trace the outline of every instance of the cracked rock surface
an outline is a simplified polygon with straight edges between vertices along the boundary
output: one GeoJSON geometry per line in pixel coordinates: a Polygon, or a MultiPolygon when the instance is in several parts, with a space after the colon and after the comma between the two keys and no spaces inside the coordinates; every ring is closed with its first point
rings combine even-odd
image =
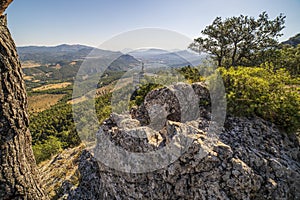
{"type": "MultiPolygon", "coordinates": [[[[163,88],[149,92],[144,104],[130,115],[112,114],[110,118],[106,120],[97,134],[98,142],[94,150],[94,154],[90,151],[83,151],[79,159],[78,169],[81,176],[79,186],[69,186],[70,190],[61,198],[70,199],[212,199],[300,199],[300,167],[299,140],[282,132],[273,124],[258,118],[247,118],[227,117],[222,130],[213,141],[207,131],[211,123],[209,109],[200,106],[199,113],[196,119],[188,120],[183,123],[179,121],[181,109],[168,88],[163,88]],[[160,159],[149,162],[156,162],[153,169],[143,173],[130,173],[118,170],[105,164],[105,160],[98,156],[103,154],[103,144],[102,140],[104,135],[115,145],[128,152],[136,154],[151,152],[161,152],[160,159]],[[169,117],[159,129],[153,129],[149,124],[149,117],[147,110],[151,104],[162,106],[161,109],[165,109],[164,113],[169,117]],[[163,149],[172,145],[181,154],[165,155],[163,149]],[[159,163],[166,160],[171,162],[167,165],[159,168],[159,163]],[[172,161],[172,156],[179,156],[172,161]]],[[[209,100],[209,94],[204,84],[194,84],[192,87],[198,97],[205,100],[209,100]]],[[[129,170],[135,169],[130,166],[130,159],[119,158],[117,165],[129,170]]],[[[119,152],[105,152],[113,157],[119,152]]],[[[182,84],[179,88],[186,87],[182,84]]]]}

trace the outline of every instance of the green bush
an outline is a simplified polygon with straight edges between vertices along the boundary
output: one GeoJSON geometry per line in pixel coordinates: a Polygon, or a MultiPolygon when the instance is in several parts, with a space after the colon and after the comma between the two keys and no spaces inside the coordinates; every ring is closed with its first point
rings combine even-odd
{"type": "Polygon", "coordinates": [[[295,77],[299,77],[300,73],[300,43],[298,46],[294,47],[287,45],[283,45],[281,49],[276,49],[273,53],[273,54],[268,60],[273,63],[277,69],[280,68],[284,68],[289,71],[292,76],[295,77]]]}
{"type": "Polygon", "coordinates": [[[300,109],[300,95],[297,89],[299,86],[299,80],[296,86],[294,85],[297,80],[292,78],[288,72],[284,69],[273,70],[275,69],[270,64],[266,64],[260,67],[232,67],[228,69],[222,68],[217,69],[222,75],[224,82],[227,96],[228,112],[235,115],[250,116],[256,115],[261,117],[278,125],[289,132],[299,129],[300,123],[299,121],[300,117],[299,107],[300,109]]]}
{"type": "Polygon", "coordinates": [[[205,79],[200,75],[202,75],[198,69],[190,66],[188,66],[178,69],[178,72],[182,75],[183,75],[186,80],[191,83],[203,81],[205,79]]]}
{"type": "Polygon", "coordinates": [[[134,93],[131,98],[130,107],[135,106],[135,105],[139,106],[143,103],[146,96],[149,92],[162,86],[160,84],[152,83],[148,83],[146,84],[140,85],[140,86],[134,93]]]}
{"type": "Polygon", "coordinates": [[[30,117],[31,122],[29,127],[31,132],[32,138],[32,143],[35,156],[38,163],[45,160],[49,159],[53,155],[57,153],[62,149],[78,146],[81,142],[81,141],[77,133],[73,119],[72,110],[72,105],[65,103],[59,103],[49,109],[32,116],[30,117]]]}
{"type": "MultiPolygon", "coordinates": [[[[81,143],[81,139],[78,134],[75,125],[73,117],[72,108],[72,104],[63,103],[59,103],[49,109],[39,113],[35,116],[31,116],[30,129],[32,137],[32,144],[37,151],[40,148],[44,147],[44,145],[49,146],[49,141],[53,141],[54,138],[59,142],[62,149],[70,148],[77,146],[81,143]]],[[[109,93],[97,98],[95,101],[95,107],[97,116],[100,123],[107,118],[111,112],[110,103],[111,97],[111,93],[109,93]]],[[[79,108],[82,112],[86,112],[91,107],[87,105],[87,101],[78,104],[79,108]]],[[[47,155],[43,156],[36,153],[38,156],[40,161],[50,158],[47,155]]],[[[79,122],[85,124],[89,123],[89,119],[82,117],[79,122]]]]}
{"type": "Polygon", "coordinates": [[[39,142],[42,143],[47,140],[49,136],[53,136],[57,138],[62,142],[63,148],[73,147],[80,144],[80,140],[75,129],[72,112],[72,105],[65,103],[61,103],[54,106],[49,109],[39,113],[36,115],[31,116],[30,121],[31,119],[30,125],[30,129],[33,140],[33,145],[39,142]]]}
{"type": "Polygon", "coordinates": [[[38,142],[38,143],[33,146],[33,150],[37,164],[43,161],[52,158],[50,157],[58,153],[62,150],[62,145],[58,138],[57,138],[53,136],[49,136],[48,139],[43,141],[43,143],[38,142]]]}
{"type": "Polygon", "coordinates": [[[107,93],[109,94],[104,94],[104,95],[97,98],[96,97],[95,104],[96,113],[99,123],[101,124],[104,120],[108,118],[111,113],[111,103],[112,93],[107,93]]]}

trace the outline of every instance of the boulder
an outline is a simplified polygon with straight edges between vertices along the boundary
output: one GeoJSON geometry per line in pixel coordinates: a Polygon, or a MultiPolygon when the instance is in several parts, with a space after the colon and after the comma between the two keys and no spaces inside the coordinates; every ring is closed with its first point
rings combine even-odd
{"type": "MultiPolygon", "coordinates": [[[[143,105],[130,115],[122,115],[112,114],[103,125],[97,134],[98,141],[94,151],[84,151],[79,159],[79,171],[81,178],[79,186],[67,187],[72,188],[64,198],[73,199],[212,199],[300,199],[300,186],[299,141],[292,138],[281,131],[273,124],[257,117],[249,118],[227,117],[223,129],[212,137],[207,131],[212,121],[208,118],[201,115],[202,111],[198,110],[198,115],[194,115],[183,122],[181,118],[182,110],[173,90],[185,88],[185,101],[195,103],[190,95],[191,91],[187,85],[181,84],[176,86],[154,90],[148,94],[143,105]],[[135,157],[117,157],[120,152],[108,151],[103,152],[103,138],[109,138],[110,144],[117,146],[124,152],[124,156],[133,154],[148,156],[150,152],[158,154],[157,160],[147,160],[138,164],[142,165],[146,163],[145,168],[149,171],[141,172],[135,171],[133,160],[139,162],[135,157]],[[151,122],[147,124],[139,123],[145,119],[152,119],[157,116],[157,123],[161,122],[159,128],[151,126],[151,122]],[[117,169],[118,165],[126,166],[129,171],[117,169]],[[113,160],[118,158],[113,166],[106,160],[113,160]],[[142,117],[141,113],[148,114],[142,117]]],[[[200,83],[191,86],[198,99],[209,100],[209,93],[204,84],[200,83]]]]}

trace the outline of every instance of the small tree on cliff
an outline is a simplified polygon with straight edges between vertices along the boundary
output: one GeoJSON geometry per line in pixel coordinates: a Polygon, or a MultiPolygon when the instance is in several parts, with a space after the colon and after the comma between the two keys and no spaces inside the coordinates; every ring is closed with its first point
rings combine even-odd
{"type": "Polygon", "coordinates": [[[0,5],[0,149],[0,199],[48,199],[40,187],[38,174],[31,146],[31,137],[28,126],[29,124],[27,109],[27,99],[26,92],[21,70],[21,66],[17,54],[15,45],[8,29],[7,28],[6,17],[2,13],[13,0],[1,0],[0,5]]]}
{"type": "Polygon", "coordinates": [[[264,61],[264,59],[278,44],[278,37],[282,36],[281,31],[284,27],[285,17],[281,14],[273,20],[270,20],[266,12],[261,13],[257,19],[250,17],[241,15],[238,17],[227,18],[223,21],[221,17],[217,17],[212,24],[208,26],[201,32],[205,37],[196,38],[189,48],[197,52],[205,52],[211,55],[214,60],[218,62],[218,66],[222,66],[252,65],[257,65],[264,61]]]}

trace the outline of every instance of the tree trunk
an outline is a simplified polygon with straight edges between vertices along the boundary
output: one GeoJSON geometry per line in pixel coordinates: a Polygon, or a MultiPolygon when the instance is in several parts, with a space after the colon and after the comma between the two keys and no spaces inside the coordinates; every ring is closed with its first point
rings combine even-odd
{"type": "Polygon", "coordinates": [[[217,59],[218,65],[218,67],[221,67],[222,65],[222,59],[220,58],[217,59]]]}
{"type": "Polygon", "coordinates": [[[232,58],[231,65],[231,66],[235,66],[236,64],[236,60],[235,59],[237,51],[237,43],[234,43],[234,48],[232,56],[231,60],[232,58]]]}
{"type": "Polygon", "coordinates": [[[13,0],[1,0],[0,5],[0,15],[2,15],[6,9],[13,0]]]}
{"type": "Polygon", "coordinates": [[[7,27],[6,16],[1,15],[0,18],[0,149],[0,199],[48,199],[40,187],[37,169],[31,146],[31,137],[28,126],[29,124],[27,109],[27,97],[22,75],[21,67],[16,50],[16,47],[7,27]]]}

